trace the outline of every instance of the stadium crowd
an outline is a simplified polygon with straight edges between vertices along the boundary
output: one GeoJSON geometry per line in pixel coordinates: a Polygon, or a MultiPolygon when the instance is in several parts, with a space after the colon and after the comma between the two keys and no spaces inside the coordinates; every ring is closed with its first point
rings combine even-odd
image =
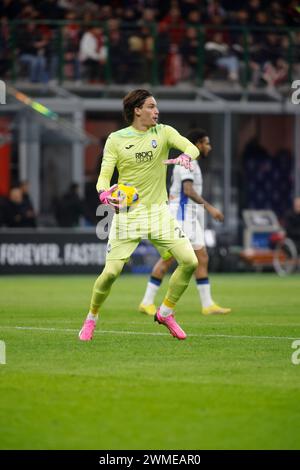
{"type": "Polygon", "coordinates": [[[294,65],[300,62],[299,53],[300,33],[295,29],[290,35],[279,28],[285,26],[296,27],[300,25],[300,8],[297,1],[234,0],[167,0],[163,2],[156,0],[109,0],[43,0],[2,0],[0,7],[0,72],[2,77],[10,78],[12,70],[32,82],[46,82],[57,78],[62,69],[64,78],[77,81],[125,83],[146,83],[152,81],[154,57],[159,84],[174,85],[182,81],[195,82],[199,69],[203,64],[204,78],[223,78],[232,82],[239,81],[247,58],[247,72],[254,86],[266,84],[272,86],[287,82],[290,59],[294,65]],[[34,23],[38,20],[64,20],[68,23],[34,23]],[[11,26],[11,20],[25,20],[29,22],[11,26]],[[249,35],[245,36],[241,28],[249,27],[249,35]],[[204,27],[204,36],[198,33],[204,27]]]}

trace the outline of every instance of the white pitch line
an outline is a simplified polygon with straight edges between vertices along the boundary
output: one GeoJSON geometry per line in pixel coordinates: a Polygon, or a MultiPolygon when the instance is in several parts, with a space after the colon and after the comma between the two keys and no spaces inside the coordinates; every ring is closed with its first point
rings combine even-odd
{"type": "MultiPolygon", "coordinates": [[[[262,339],[273,340],[293,340],[300,339],[300,333],[298,337],[276,336],[261,336],[239,335],[217,334],[188,334],[188,336],[193,337],[205,337],[220,338],[243,339],[253,339],[258,340],[262,339]]],[[[3,329],[9,329],[25,331],[31,331],[54,332],[67,332],[78,333],[79,329],[67,329],[48,327],[50,328],[40,327],[11,326],[0,326],[0,330],[3,329]]],[[[138,335],[161,336],[169,336],[169,333],[151,332],[143,332],[115,330],[99,330],[95,334],[109,334],[132,335],[138,335]]]]}

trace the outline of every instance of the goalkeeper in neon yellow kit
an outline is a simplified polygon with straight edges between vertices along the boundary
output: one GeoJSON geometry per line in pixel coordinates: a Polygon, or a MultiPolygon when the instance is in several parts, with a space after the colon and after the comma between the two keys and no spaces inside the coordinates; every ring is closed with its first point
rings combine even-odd
{"type": "Polygon", "coordinates": [[[104,268],[94,285],[89,312],[78,337],[85,342],[92,339],[98,318],[98,312],[109,293],[112,285],[142,238],[149,238],[161,254],[168,252],[176,259],[178,266],[171,277],[166,295],[155,316],[155,321],[167,327],[171,335],[179,339],[186,339],[186,334],[174,319],[174,307],[184,292],[198,263],[196,256],[190,242],[180,228],[176,220],[171,216],[167,203],[166,178],[166,164],[178,164],[191,169],[191,160],[198,158],[199,150],[189,140],[182,136],[172,127],[158,123],[159,112],[154,97],[146,90],[137,89],[129,93],[123,100],[124,116],[130,126],[109,135],[105,146],[101,170],[97,184],[100,202],[117,208],[121,207],[121,201],[111,195],[117,186],[110,187],[110,181],[116,165],[119,173],[119,183],[129,183],[137,189],[141,203],[135,208],[127,212],[117,211],[113,218],[108,241],[106,263],[104,268]],[[170,148],[178,149],[183,152],[177,159],[167,160],[170,148]]]}

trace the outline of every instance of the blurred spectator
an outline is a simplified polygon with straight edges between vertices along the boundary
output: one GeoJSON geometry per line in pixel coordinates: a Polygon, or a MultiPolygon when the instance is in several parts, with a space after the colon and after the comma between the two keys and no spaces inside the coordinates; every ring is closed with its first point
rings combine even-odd
{"type": "Polygon", "coordinates": [[[183,68],[182,57],[179,51],[177,44],[171,44],[169,53],[166,59],[165,72],[164,81],[164,85],[175,85],[182,79],[183,75],[183,68]]]}
{"type": "Polygon", "coordinates": [[[279,84],[287,80],[288,76],[288,64],[286,58],[288,55],[288,37],[281,36],[278,34],[271,33],[266,35],[266,39],[264,44],[265,60],[263,67],[263,72],[262,77],[269,86],[274,86],[279,84]]]}
{"type": "Polygon", "coordinates": [[[63,38],[64,61],[65,67],[65,74],[68,78],[72,78],[76,81],[80,80],[81,76],[80,69],[80,63],[78,55],[79,54],[80,34],[80,24],[76,23],[76,17],[75,13],[71,11],[66,14],[65,19],[70,22],[64,26],[62,30],[63,38]]]}
{"type": "Polygon", "coordinates": [[[261,3],[261,0],[249,0],[249,2],[247,2],[246,6],[245,6],[249,14],[250,20],[251,23],[253,24],[257,14],[259,11],[263,10],[261,3]]]}
{"type": "Polygon", "coordinates": [[[197,74],[198,59],[199,53],[199,47],[198,32],[195,27],[188,27],[186,31],[186,36],[182,44],[181,51],[182,52],[183,62],[185,67],[184,76],[190,79],[196,78],[197,74]]]}
{"type": "Polygon", "coordinates": [[[285,220],[285,226],[288,237],[289,237],[295,242],[297,246],[298,252],[300,252],[300,196],[299,196],[295,198],[294,197],[293,205],[293,209],[290,211],[288,213],[285,220]]]}
{"type": "Polygon", "coordinates": [[[55,217],[57,222],[60,227],[75,227],[79,226],[81,216],[84,216],[85,212],[84,201],[80,198],[79,191],[79,185],[76,183],[72,183],[66,193],[62,197],[55,200],[54,205],[55,217]]]}
{"type": "Polygon", "coordinates": [[[104,37],[102,29],[100,27],[90,26],[81,38],[80,45],[79,58],[86,70],[86,76],[89,81],[99,81],[103,80],[104,73],[103,69],[106,62],[107,56],[107,48],[104,42],[104,37]]]}
{"type": "Polygon", "coordinates": [[[144,42],[142,38],[136,35],[134,36],[130,36],[128,40],[128,50],[126,59],[126,63],[128,67],[126,77],[128,83],[144,83],[147,81],[146,68],[146,60],[144,52],[144,42]]]}
{"type": "Polygon", "coordinates": [[[201,25],[202,22],[203,24],[201,12],[199,10],[195,9],[194,9],[190,11],[187,17],[186,21],[188,25],[188,26],[192,26],[197,27],[201,25]]]}
{"type": "MultiPolygon", "coordinates": [[[[248,26],[250,21],[249,14],[249,12],[244,8],[240,8],[230,19],[229,24],[230,28],[232,26],[237,27],[235,26],[241,27],[243,28],[248,26]]],[[[243,46],[243,42],[244,38],[243,34],[243,30],[239,29],[235,29],[230,32],[231,43],[233,44],[237,43],[243,46]]]]}
{"type": "Polygon", "coordinates": [[[168,26],[165,24],[159,24],[156,45],[157,43],[157,55],[158,69],[158,73],[159,83],[165,83],[165,76],[167,59],[171,48],[170,39],[168,31],[168,26]]]}
{"type": "Polygon", "coordinates": [[[230,81],[235,82],[239,79],[239,62],[235,53],[231,49],[228,44],[224,42],[222,37],[222,33],[216,32],[213,36],[212,40],[207,42],[205,45],[205,49],[207,54],[207,60],[209,64],[214,64],[218,67],[225,69],[227,73],[227,77],[230,81]]]}
{"type": "Polygon", "coordinates": [[[219,15],[214,15],[209,21],[209,25],[206,30],[206,40],[208,41],[212,41],[216,33],[219,33],[220,40],[227,45],[230,45],[230,33],[228,29],[223,27],[226,26],[225,19],[225,18],[219,15]]]}
{"type": "Polygon", "coordinates": [[[141,19],[137,23],[141,26],[151,26],[156,20],[156,12],[154,9],[150,8],[145,8],[143,11],[141,19]]]}
{"type": "Polygon", "coordinates": [[[127,77],[127,68],[128,66],[125,59],[128,50],[126,42],[118,26],[118,24],[114,26],[113,22],[116,20],[110,20],[109,25],[109,41],[110,45],[109,50],[110,54],[109,54],[111,74],[111,78],[113,82],[119,84],[126,83],[127,77]]]}
{"type": "Polygon", "coordinates": [[[112,5],[108,5],[108,4],[102,6],[99,11],[99,20],[102,21],[107,21],[113,18],[114,14],[113,12],[112,5]]]}
{"type": "Polygon", "coordinates": [[[16,186],[11,188],[8,199],[6,202],[4,212],[5,213],[4,220],[7,227],[15,228],[36,227],[36,222],[35,218],[26,208],[26,206],[23,202],[23,195],[22,190],[20,186],[16,186]]]}
{"type": "Polygon", "coordinates": [[[226,12],[222,6],[220,1],[218,0],[211,0],[208,5],[207,8],[207,12],[209,20],[210,20],[215,16],[219,16],[224,17],[226,16],[226,12]]]}
{"type": "Polygon", "coordinates": [[[145,62],[145,66],[146,70],[145,72],[146,78],[145,82],[149,83],[151,81],[154,53],[155,44],[153,36],[153,33],[150,25],[146,26],[146,25],[141,27],[141,35],[143,39],[143,46],[145,62]]]}
{"type": "Polygon", "coordinates": [[[41,34],[36,24],[31,22],[26,24],[22,29],[19,37],[18,44],[20,52],[20,62],[29,67],[29,77],[31,82],[47,82],[49,77],[47,70],[47,59],[49,55],[49,40],[41,34]]]}
{"type": "MultiPolygon", "coordinates": [[[[255,17],[252,21],[252,24],[259,27],[265,27],[269,25],[269,17],[266,11],[262,10],[260,10],[256,12],[255,17]]],[[[257,31],[258,36],[259,35],[259,31],[257,31]]],[[[264,34],[263,31],[262,34],[264,34]]]]}
{"type": "Polygon", "coordinates": [[[125,4],[126,5],[122,12],[122,22],[129,25],[131,24],[135,26],[135,23],[138,21],[139,17],[138,13],[136,9],[129,6],[125,4]]]}
{"type": "Polygon", "coordinates": [[[168,28],[171,43],[179,46],[184,37],[185,29],[185,24],[181,16],[181,13],[178,7],[172,6],[169,12],[163,19],[160,24],[162,25],[166,25],[168,28]]]}
{"type": "Polygon", "coordinates": [[[279,57],[275,61],[274,63],[268,61],[265,65],[262,77],[266,81],[267,85],[273,87],[279,84],[287,81],[288,75],[288,64],[283,58],[279,57]]]}

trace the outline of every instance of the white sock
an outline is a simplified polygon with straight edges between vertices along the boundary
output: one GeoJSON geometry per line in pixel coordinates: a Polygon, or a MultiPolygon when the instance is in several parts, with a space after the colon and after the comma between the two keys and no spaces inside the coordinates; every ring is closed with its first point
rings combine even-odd
{"type": "Polygon", "coordinates": [[[96,314],[94,314],[90,311],[88,314],[86,319],[88,320],[92,320],[96,322],[97,322],[98,318],[98,314],[94,315],[96,314]]]}
{"type": "Polygon", "coordinates": [[[214,303],[211,296],[211,290],[209,280],[208,278],[204,278],[202,279],[196,279],[197,287],[197,289],[199,293],[202,305],[202,307],[208,307],[214,303]]]}
{"type": "Polygon", "coordinates": [[[162,281],[158,279],[151,276],[149,281],[147,285],[146,291],[143,299],[141,303],[144,305],[147,305],[154,304],[155,297],[162,281]]]}
{"type": "Polygon", "coordinates": [[[167,317],[173,313],[173,309],[167,306],[163,303],[162,303],[160,307],[159,312],[163,317],[167,317]]]}

